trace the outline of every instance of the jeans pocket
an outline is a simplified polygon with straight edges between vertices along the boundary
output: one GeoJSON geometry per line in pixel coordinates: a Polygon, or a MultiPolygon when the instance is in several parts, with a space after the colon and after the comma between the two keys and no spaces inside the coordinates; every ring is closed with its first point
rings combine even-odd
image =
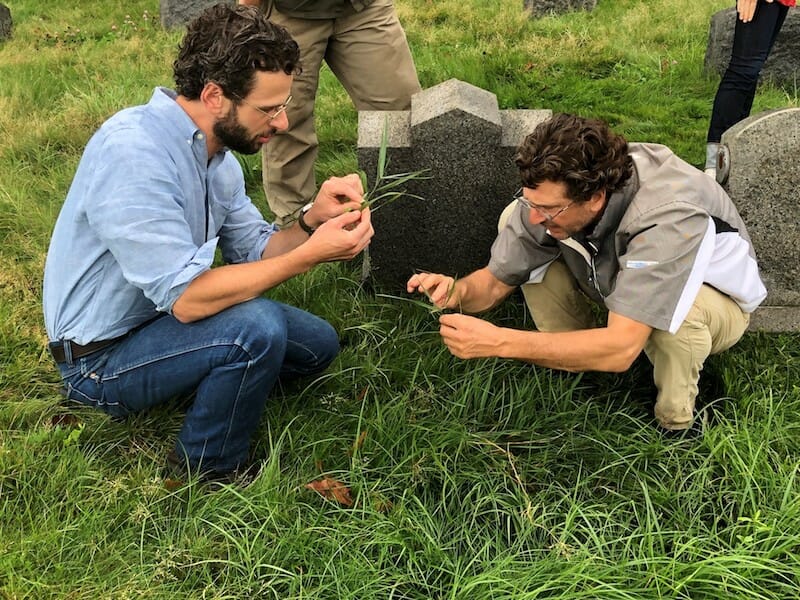
{"type": "Polygon", "coordinates": [[[99,367],[106,361],[99,362],[95,359],[80,359],[78,371],[64,378],[67,398],[80,403],[97,408],[113,417],[121,418],[127,416],[130,411],[115,398],[99,367]]]}

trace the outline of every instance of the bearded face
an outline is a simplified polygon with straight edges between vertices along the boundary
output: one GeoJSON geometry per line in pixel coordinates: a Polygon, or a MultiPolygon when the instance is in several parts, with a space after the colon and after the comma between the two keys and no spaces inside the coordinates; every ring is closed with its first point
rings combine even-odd
{"type": "Polygon", "coordinates": [[[216,121],[213,126],[213,133],[222,145],[236,152],[249,155],[257,153],[261,148],[263,138],[270,136],[276,132],[275,128],[270,127],[270,131],[266,135],[262,132],[256,133],[251,133],[239,122],[238,115],[238,106],[234,104],[226,116],[222,119],[216,121]]]}

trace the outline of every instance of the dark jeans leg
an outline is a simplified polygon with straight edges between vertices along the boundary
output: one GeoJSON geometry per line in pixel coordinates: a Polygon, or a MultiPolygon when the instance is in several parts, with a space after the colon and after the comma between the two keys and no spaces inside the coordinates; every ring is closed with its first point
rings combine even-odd
{"type": "Polygon", "coordinates": [[[88,356],[72,366],[60,365],[71,398],[98,407],[115,416],[124,416],[195,392],[195,397],[186,414],[175,448],[179,456],[186,456],[191,467],[220,472],[230,471],[246,461],[251,439],[259,423],[269,393],[279,376],[309,375],[323,370],[338,353],[338,341],[335,331],[327,322],[301,310],[259,297],[200,321],[184,325],[168,315],[158,319],[114,346],[112,350],[88,356]]]}
{"type": "Polygon", "coordinates": [[[756,90],[759,75],[786,17],[788,7],[777,2],[768,3],[761,0],[757,6],[753,21],[744,24],[737,16],[731,60],[721,81],[714,101],[707,139],[708,143],[719,143],[724,132],[736,123],[749,116],[756,90]]]}

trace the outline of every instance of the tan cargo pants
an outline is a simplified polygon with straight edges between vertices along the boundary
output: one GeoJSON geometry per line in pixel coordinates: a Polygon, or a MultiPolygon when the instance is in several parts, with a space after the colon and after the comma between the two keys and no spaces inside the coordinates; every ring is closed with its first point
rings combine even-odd
{"type": "MultiPolygon", "coordinates": [[[[689,428],[693,422],[700,372],[708,356],[719,353],[731,347],[740,339],[747,328],[750,318],[732,299],[708,285],[703,284],[685,320],[674,335],[662,330],[653,330],[643,350],[654,367],[654,380],[658,391],[654,410],[657,421],[664,429],[679,430],[689,428]]],[[[575,279],[562,261],[558,260],[550,265],[542,282],[520,286],[528,308],[538,329],[549,332],[581,330],[596,327],[590,306],[591,302],[578,288],[575,279]]],[[[501,218],[502,225],[510,215],[509,210],[501,218]]]]}
{"type": "Polygon", "coordinates": [[[377,0],[360,12],[335,19],[299,19],[286,16],[273,8],[270,19],[288,30],[300,47],[302,74],[295,77],[292,89],[293,99],[287,110],[290,130],[274,137],[263,149],[263,179],[267,200],[279,224],[286,225],[294,220],[300,208],[315,196],[316,188],[314,166],[318,152],[318,143],[314,122],[314,107],[322,61],[326,62],[350,96],[357,110],[407,110],[410,106],[411,96],[421,89],[406,38],[391,0],[377,0]]]}

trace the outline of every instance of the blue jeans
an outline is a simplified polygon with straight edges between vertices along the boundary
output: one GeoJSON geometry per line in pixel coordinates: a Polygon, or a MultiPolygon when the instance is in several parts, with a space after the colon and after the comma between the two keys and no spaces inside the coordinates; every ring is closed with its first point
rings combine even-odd
{"type": "Polygon", "coordinates": [[[731,60],[721,81],[714,101],[707,139],[708,143],[719,143],[724,132],[738,122],[749,116],[756,91],[760,72],[767,59],[787,15],[788,7],[777,2],[768,3],[761,0],[757,5],[753,20],[745,24],[737,16],[735,26],[731,60]]]}
{"type": "Polygon", "coordinates": [[[186,458],[193,469],[223,473],[230,471],[246,462],[251,439],[258,425],[270,391],[277,381],[318,373],[327,367],[337,354],[339,347],[336,331],[325,321],[300,309],[262,298],[258,298],[232,307],[200,321],[184,325],[170,315],[161,316],[112,346],[77,360],[73,364],[59,363],[68,398],[98,408],[115,417],[122,417],[174,399],[196,394],[187,412],[176,444],[176,454],[186,458]]]}

